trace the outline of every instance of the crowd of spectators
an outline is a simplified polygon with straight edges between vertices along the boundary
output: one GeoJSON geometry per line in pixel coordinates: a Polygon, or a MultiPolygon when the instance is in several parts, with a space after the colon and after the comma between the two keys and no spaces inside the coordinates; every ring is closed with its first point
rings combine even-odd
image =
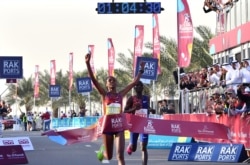
{"type": "Polygon", "coordinates": [[[198,104],[199,112],[204,112],[208,114],[206,115],[214,114],[218,117],[223,114],[234,115],[240,114],[243,117],[250,112],[250,71],[249,60],[246,59],[241,62],[234,60],[230,64],[226,63],[221,65],[219,64],[215,64],[211,67],[203,68],[200,71],[188,73],[182,73],[180,76],[180,89],[184,91],[189,91],[189,93],[200,91],[199,94],[198,104]]]}

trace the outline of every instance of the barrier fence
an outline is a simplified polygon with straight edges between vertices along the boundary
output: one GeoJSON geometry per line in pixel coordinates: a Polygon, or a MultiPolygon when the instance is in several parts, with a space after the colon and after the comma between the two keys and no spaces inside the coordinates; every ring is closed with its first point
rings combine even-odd
{"type": "Polygon", "coordinates": [[[52,121],[52,127],[53,129],[67,127],[76,127],[81,128],[89,126],[97,122],[99,118],[98,116],[88,116],[84,117],[80,117],[66,118],[53,118],[52,121]]]}

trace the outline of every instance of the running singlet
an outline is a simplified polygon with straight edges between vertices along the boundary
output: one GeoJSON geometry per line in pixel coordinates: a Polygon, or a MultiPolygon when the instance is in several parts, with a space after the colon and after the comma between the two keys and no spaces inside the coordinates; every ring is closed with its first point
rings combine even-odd
{"type": "Polygon", "coordinates": [[[138,110],[136,110],[134,114],[137,116],[146,117],[148,117],[148,113],[149,115],[148,111],[149,105],[148,101],[148,97],[146,96],[142,96],[142,100],[141,98],[137,98],[136,96],[133,96],[133,107],[136,105],[134,104],[139,102],[141,104],[141,108],[138,110]]]}
{"type": "Polygon", "coordinates": [[[121,95],[108,92],[105,97],[104,102],[105,103],[104,106],[104,111],[105,115],[120,114],[122,111],[122,97],[121,95]]]}

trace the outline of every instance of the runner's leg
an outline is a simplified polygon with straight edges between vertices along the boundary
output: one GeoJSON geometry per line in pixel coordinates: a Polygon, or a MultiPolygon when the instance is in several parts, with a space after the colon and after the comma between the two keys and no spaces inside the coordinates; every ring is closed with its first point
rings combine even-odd
{"type": "Polygon", "coordinates": [[[118,165],[125,165],[124,155],[125,143],[124,131],[117,133],[115,136],[116,153],[117,158],[118,162],[118,165]]]}
{"type": "Polygon", "coordinates": [[[111,134],[104,134],[102,135],[104,148],[104,153],[103,153],[105,158],[108,160],[111,160],[113,155],[113,150],[114,136],[111,134]]]}
{"type": "Polygon", "coordinates": [[[148,134],[140,134],[140,143],[141,141],[140,145],[141,143],[142,158],[142,165],[147,165],[148,159],[148,153],[147,149],[148,141],[148,134]]]}

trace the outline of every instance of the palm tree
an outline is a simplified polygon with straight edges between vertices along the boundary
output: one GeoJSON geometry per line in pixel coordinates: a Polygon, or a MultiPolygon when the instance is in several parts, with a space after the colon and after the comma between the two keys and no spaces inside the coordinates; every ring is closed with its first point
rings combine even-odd
{"type": "Polygon", "coordinates": [[[9,91],[5,97],[9,104],[14,104],[17,100],[19,106],[25,106],[25,111],[28,112],[32,110],[33,109],[34,97],[33,98],[34,94],[33,81],[32,77],[30,77],[27,79],[23,78],[22,80],[17,82],[17,85],[11,84],[9,86],[9,91]]]}

